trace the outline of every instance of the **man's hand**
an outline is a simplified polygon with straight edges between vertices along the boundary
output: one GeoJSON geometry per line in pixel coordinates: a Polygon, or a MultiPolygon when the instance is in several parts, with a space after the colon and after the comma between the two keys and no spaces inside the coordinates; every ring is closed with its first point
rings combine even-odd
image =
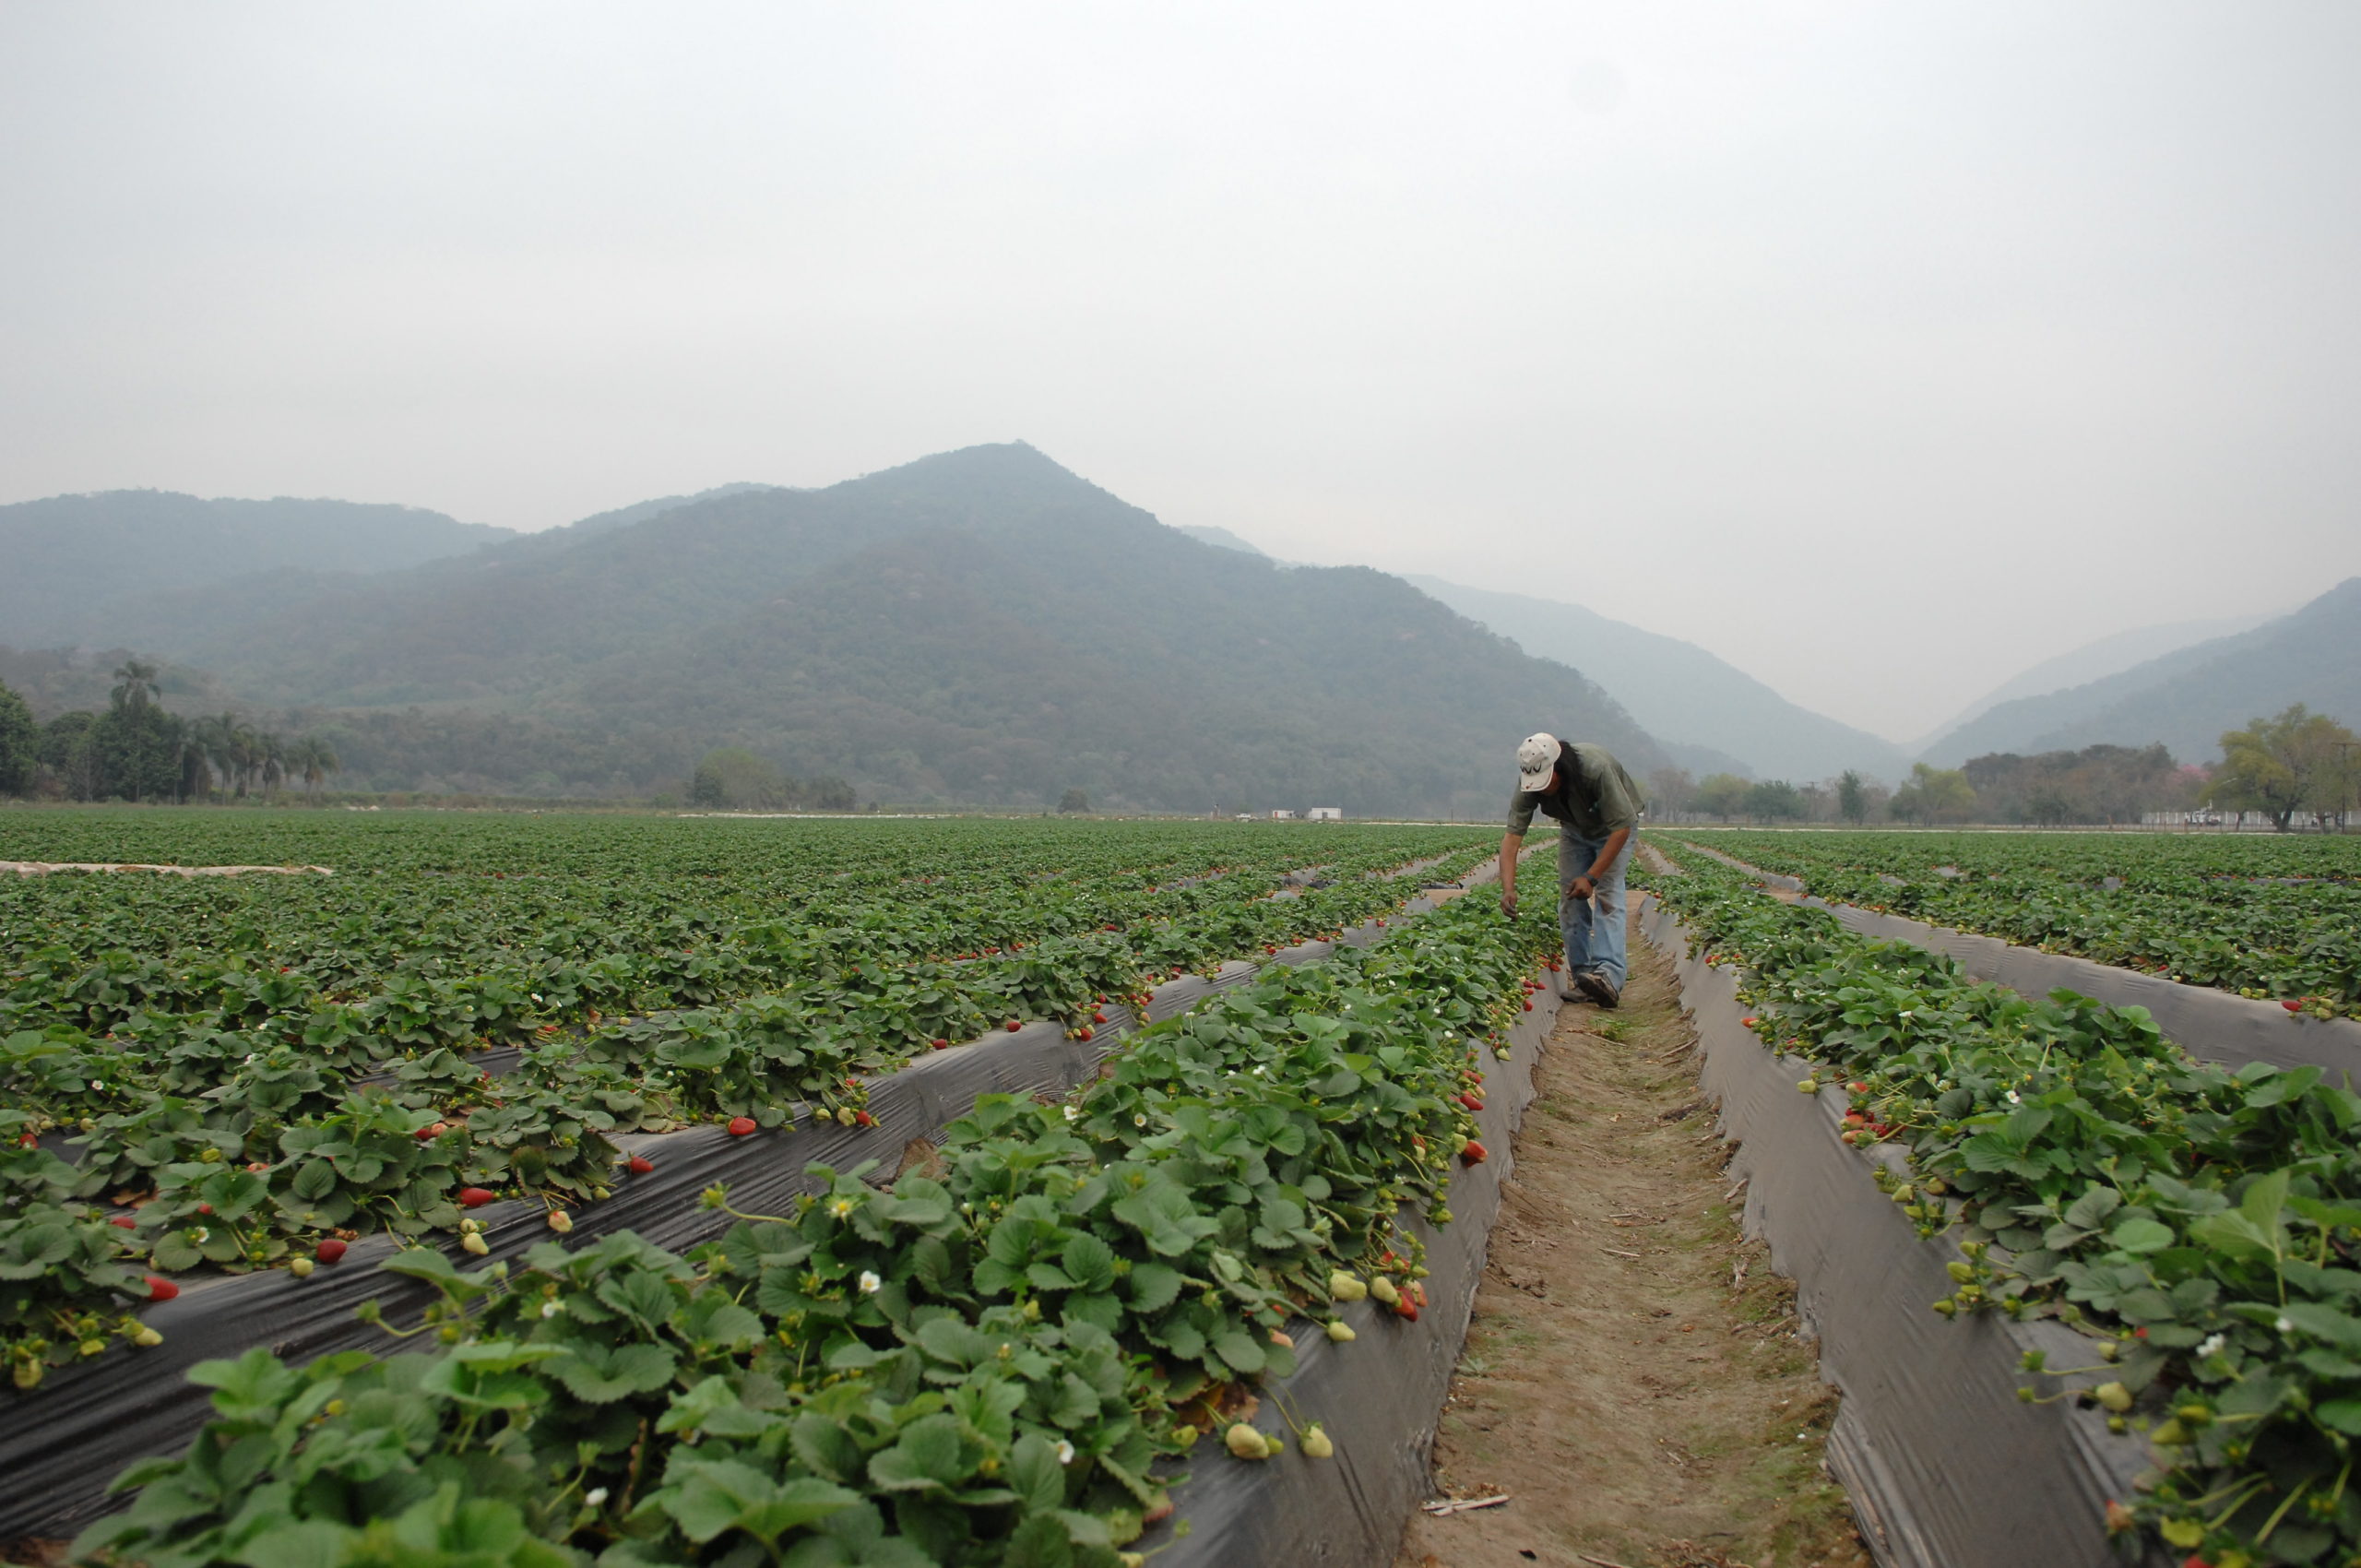
{"type": "Polygon", "coordinates": [[[1502,892],[1500,900],[1501,908],[1504,917],[1511,920],[1514,919],[1519,902],[1513,890],[1502,892]]]}
{"type": "Polygon", "coordinates": [[[1578,875],[1568,886],[1568,898],[1587,901],[1595,895],[1596,885],[1592,878],[1587,875],[1578,875]]]}

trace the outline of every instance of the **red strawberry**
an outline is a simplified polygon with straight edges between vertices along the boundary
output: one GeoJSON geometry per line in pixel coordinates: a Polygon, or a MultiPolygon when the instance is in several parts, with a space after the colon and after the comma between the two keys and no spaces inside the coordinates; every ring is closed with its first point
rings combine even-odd
{"type": "Polygon", "coordinates": [[[341,1260],[348,1249],[348,1243],[340,1239],[330,1237],[320,1241],[315,1250],[315,1256],[318,1262],[332,1265],[341,1260]]]}
{"type": "Polygon", "coordinates": [[[947,1039],[940,1038],[931,1040],[931,1048],[938,1051],[947,1049],[950,1043],[947,1039]]]}
{"type": "Polygon", "coordinates": [[[173,1281],[152,1274],[145,1277],[148,1290],[149,1300],[157,1301],[166,1301],[176,1298],[180,1293],[180,1287],[173,1281]]]}
{"type": "Polygon", "coordinates": [[[627,1169],[634,1174],[650,1174],[655,1169],[654,1162],[643,1156],[634,1154],[627,1162],[627,1169]]]}
{"type": "Polygon", "coordinates": [[[1416,1322],[1420,1313],[1418,1307],[1407,1294],[1401,1296],[1394,1309],[1399,1316],[1406,1320],[1416,1322]]]}
{"type": "Polygon", "coordinates": [[[113,1226],[127,1229],[133,1229],[136,1228],[136,1220],[131,1217],[115,1217],[109,1221],[113,1226]]]}
{"type": "Polygon", "coordinates": [[[1488,1157],[1486,1149],[1480,1142],[1470,1140],[1462,1149],[1461,1158],[1466,1164],[1473,1165],[1483,1163],[1488,1157]]]}
{"type": "Polygon", "coordinates": [[[1086,1042],[1092,1040],[1094,1037],[1094,1031],[1090,1027],[1086,1026],[1077,1030],[1077,1039],[1086,1042]]]}
{"type": "Polygon", "coordinates": [[[1533,1011],[1533,1004],[1530,1000],[1526,1000],[1523,1004],[1523,1011],[1533,1011]]]}
{"type": "Polygon", "coordinates": [[[732,1136],[742,1136],[752,1134],[756,1129],[757,1123],[751,1117],[740,1116],[732,1119],[727,1123],[727,1132],[732,1136]]]}
{"type": "Polygon", "coordinates": [[[1754,1016],[1745,1016],[1741,1020],[1743,1027],[1753,1028],[1759,1021],[1758,1017],[1754,1016]]]}
{"type": "Polygon", "coordinates": [[[1092,1018],[1092,1023],[1102,1025],[1108,1021],[1103,1011],[1093,1010],[1092,1018]]]}
{"type": "Polygon", "coordinates": [[[856,1124],[864,1127],[875,1126],[876,1123],[872,1115],[865,1110],[858,1110],[855,1113],[855,1119],[856,1124]]]}
{"type": "Polygon", "coordinates": [[[2284,1000],[2281,1004],[2284,1009],[2291,1013],[2301,1012],[2302,1003],[2297,1000],[2284,1000]]]}
{"type": "Polygon", "coordinates": [[[1006,1020],[1005,1028],[1008,1032],[1017,1032],[1021,1027],[1020,1021],[1013,1017],[1006,1020]]]}
{"type": "Polygon", "coordinates": [[[1868,1087],[1865,1082],[1857,1081],[1848,1083],[1845,1087],[1848,1092],[1854,1094],[1864,1094],[1868,1092],[1868,1087]]]}
{"type": "Polygon", "coordinates": [[[214,1214],[213,1206],[208,1202],[200,1202],[197,1206],[197,1211],[200,1215],[208,1216],[214,1214]]]}
{"type": "Polygon", "coordinates": [[[26,1132],[19,1134],[18,1143],[19,1147],[30,1148],[38,1146],[38,1135],[30,1132],[26,1132]]]}
{"type": "Polygon", "coordinates": [[[493,1201],[495,1194],[490,1190],[470,1186],[460,1189],[457,1197],[463,1207],[472,1208],[481,1206],[493,1201]]]}

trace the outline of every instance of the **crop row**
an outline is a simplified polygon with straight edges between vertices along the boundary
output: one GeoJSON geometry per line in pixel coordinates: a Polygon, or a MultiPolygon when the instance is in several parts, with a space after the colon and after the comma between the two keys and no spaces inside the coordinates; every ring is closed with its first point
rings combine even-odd
{"type": "Polygon", "coordinates": [[[2323,1017],[2361,1014],[2361,860],[2342,839],[2260,840],[2118,835],[2062,835],[1684,832],[1682,836],[1769,871],[1797,877],[1820,897],[2254,997],[2282,999],[2323,1017]]]}
{"type": "Polygon", "coordinates": [[[1646,877],[1711,961],[1740,964],[1750,1025],[1772,1047],[1814,1063],[1800,1087],[1842,1082],[1850,1099],[1845,1141],[1904,1148],[1909,1177],[1877,1176],[1926,1237],[1960,1228],[1954,1293],[1933,1305],[1948,1316],[1987,1312],[2056,1317],[2091,1336],[2093,1366],[2025,1371],[2104,1380],[2078,1396],[2103,1404],[2116,1431],[2142,1431],[2164,1466],[2153,1488],[2113,1518],[2125,1529],[2145,1526],[2217,1567],[2352,1561],[2361,1550],[2361,1495],[2350,1484],[2361,1412],[2361,1099],[2312,1068],[2227,1070],[2193,1060],[2162,1039],[2142,1009],[2113,1009],[2064,992],[2039,1000],[1970,982],[1949,958],[1848,933],[1827,911],[1775,902],[1704,856],[1685,854],[1680,875],[1646,877]]]}
{"type": "MultiPolygon", "coordinates": [[[[148,1345],[156,1336],[128,1309],[143,1297],[175,1292],[172,1273],[191,1268],[309,1267],[363,1233],[463,1229],[466,1207],[505,1194],[540,1200],[563,1227],[567,1206],[604,1198],[629,1172],[611,1135],[716,1120],[747,1132],[815,1114],[865,1122],[866,1081],[919,1053],[1031,1017],[1057,1018],[1086,1040],[1112,995],[1133,996],[1161,974],[1322,935],[1400,905],[1409,888],[1354,873],[1298,897],[1270,897],[1268,880],[1229,874],[1198,883],[1228,898],[1125,931],[1053,934],[976,959],[890,959],[856,931],[806,932],[772,991],[723,1004],[611,1018],[592,1010],[568,1033],[545,1032],[510,1064],[425,1040],[386,1042],[382,1029],[323,1030],[316,1007],[301,1031],[267,1019],[227,1028],[140,1015],[145,1024],[100,1038],[63,1022],[0,1040],[0,1086],[9,1092],[0,1170],[10,1209],[0,1220],[0,1334],[18,1388],[39,1384],[49,1367],[101,1354],[112,1337],[148,1345]]],[[[768,928],[718,935],[743,951],[761,945],[768,928]]],[[[1403,847],[1379,844],[1345,861],[1398,860],[1403,847]]],[[[1447,875],[1481,853],[1471,849],[1435,869],[1447,875]]]]}
{"type": "MultiPolygon", "coordinates": [[[[457,1273],[438,1252],[419,1247],[388,1265],[434,1283],[443,1300],[412,1326],[418,1348],[383,1358],[354,1352],[289,1367],[263,1349],[198,1368],[217,1417],[184,1455],[145,1462],[123,1478],[138,1498],[79,1542],[165,1567],[232,1561],[517,1563],[1068,1564],[1114,1568],[1147,1524],[1171,1511],[1169,1460],[1212,1431],[1240,1459],[1270,1461],[1274,1445],[1232,1415],[1243,1387],[1292,1368],[1290,1323],[1304,1316],[1341,1341],[1329,1303],[1370,1292],[1416,1316],[1422,1268],[1396,1218],[1406,1202],[1438,1223],[1455,1158],[1468,1158],[1482,1051],[1525,1003],[1522,979],[1556,941],[1541,913],[1512,924],[1477,899],[1398,921],[1388,941],[1311,966],[1274,968],[1196,1012],[1127,1037],[1100,1077],[1060,1105],[989,1096],[952,1128],[939,1159],[881,1190],[849,1170],[783,1216],[739,1215],[718,1189],[705,1197],[728,1233],[682,1257],[617,1234],[574,1253],[546,1242],[516,1272],[457,1273]]],[[[1335,1444],[1316,1424],[1298,1428],[1308,1463],[1335,1444]]]]}

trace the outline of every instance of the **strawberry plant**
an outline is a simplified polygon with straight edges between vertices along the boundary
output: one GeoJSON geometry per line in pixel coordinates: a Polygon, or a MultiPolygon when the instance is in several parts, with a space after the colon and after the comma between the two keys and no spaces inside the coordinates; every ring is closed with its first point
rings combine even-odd
{"type": "Polygon", "coordinates": [[[77,1178],[71,1168],[31,1140],[31,1119],[20,1111],[0,1109],[0,1348],[17,1390],[41,1384],[50,1367],[101,1353],[113,1339],[150,1345],[158,1339],[128,1310],[153,1294],[143,1274],[131,1263],[125,1234],[92,1207],[70,1199],[77,1178]]]}
{"type": "Polygon", "coordinates": [[[1507,1025],[1522,1004],[1521,977],[1557,937],[1544,918],[1509,926],[1468,899],[1406,923],[1390,943],[1263,976],[1197,1012],[1129,1038],[1104,1077],[1062,1105],[986,1096],[952,1132],[938,1166],[877,1188],[863,1170],[832,1173],[786,1216],[739,1215],[718,1188],[706,1197],[728,1229],[683,1258],[620,1234],[571,1252],[547,1242],[516,1272],[462,1273],[432,1250],[402,1253],[392,1266],[434,1284],[440,1299],[407,1333],[421,1348],[380,1359],[356,1352],[290,1368],[264,1350],[200,1368],[216,1418],[185,1455],[143,1462],[118,1483],[140,1495],[77,1544],[167,1566],[312,1553],[440,1550],[464,1535],[500,1562],[1060,1562],[1109,1568],[1169,1501],[1151,1467],[1214,1426],[1221,1391],[1290,1369],[1289,1318],[1366,1290],[1417,1308],[1417,1250],[1394,1229],[1398,1206],[1439,1197],[1467,1125],[1481,1037],[1507,1025]]]}
{"type": "Polygon", "coordinates": [[[1910,947],[1862,940],[1822,911],[1776,903],[1703,857],[1682,856],[1683,875],[1652,879],[1708,956],[1745,966],[1741,990],[1766,1040],[1830,1064],[1806,1082],[1845,1080],[1855,1108],[1847,1126],[1909,1151],[1909,1178],[1879,1177],[1925,1236],[1958,1228],[1963,1240],[1942,1313],[2055,1316],[2090,1333],[2108,1379],[2093,1394],[2118,1430],[2142,1430],[2163,1460],[2156,1484],[2121,1516],[2214,1563],[2343,1562],[2361,1549],[2361,1499],[2346,1484],[2361,1403],[2361,1099],[2313,1069],[2226,1068],[2193,1060],[2163,1039],[2143,1010],[2109,1008],[2065,992],[2037,1000],[1968,982],[1952,961],[1910,947]]]}

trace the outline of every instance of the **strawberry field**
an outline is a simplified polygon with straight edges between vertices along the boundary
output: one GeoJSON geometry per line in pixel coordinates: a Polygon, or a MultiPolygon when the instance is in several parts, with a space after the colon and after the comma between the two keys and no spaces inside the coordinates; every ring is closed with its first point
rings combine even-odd
{"type": "MultiPolygon", "coordinates": [[[[1930,1306],[1948,1317],[2049,1318],[2081,1332],[2078,1365],[2029,1354],[2025,1398],[2077,1400],[2103,1413],[2109,1429],[2149,1444],[2158,1473],[2150,1487],[2108,1507],[2108,1525],[2127,1538],[2140,1532],[2215,1567],[2361,1561],[2361,1497],[2352,1487],[2355,1439],[2361,1439],[2361,1099],[2315,1067],[2231,1069],[2195,1060],[2162,1039],[2149,1016],[2063,992],[2039,999],[1970,982],[1951,959],[1849,933],[1825,910],[1778,902],[1737,872],[1675,841],[1660,843],[1680,871],[1645,878],[1710,960],[1738,966],[1750,1028],[1791,1061],[1807,1093],[1838,1086],[1845,1097],[1845,1142],[1904,1157],[1898,1170],[1863,1161],[1923,1237],[1956,1242],[1950,1294],[1930,1306]]],[[[1799,835],[1698,837],[1835,895],[1843,884],[1812,857],[1856,852],[1799,835]]],[[[2152,885],[2164,898],[2225,875],[2174,842],[2102,840],[2118,864],[2153,853],[2152,885]]],[[[2033,848],[1963,839],[1956,846],[1890,850],[1892,857],[1933,854],[1953,870],[2033,881],[2033,848]]],[[[2100,861],[2070,857],[2062,864],[2096,884],[2100,861]]]]}
{"type": "Polygon", "coordinates": [[[2361,839],[2325,837],[2246,837],[2154,835],[1838,832],[1779,833],[1682,828],[1679,836],[1801,882],[1820,897],[2258,998],[2275,999],[2319,1017],[2361,1016],[2361,839]]]}
{"type": "Polygon", "coordinates": [[[1555,940],[1547,920],[1509,926],[1481,899],[1404,914],[1419,884],[1467,872],[1485,851],[1467,830],[1034,823],[765,822],[132,813],[21,815],[0,823],[0,859],[326,865],[328,875],[217,879],[71,873],[0,881],[0,1072],[6,1079],[0,1318],[22,1431],[71,1404],[77,1378],[158,1350],[141,1305],[230,1273],[322,1282],[371,1237],[394,1237],[389,1282],[433,1295],[411,1344],[285,1362],[265,1347],[195,1368],[215,1418],[186,1453],[159,1454],[126,1479],[136,1500],[89,1538],[145,1561],[1109,1562],[1169,1504],[1169,1458],[1209,1430],[1249,1460],[1223,1409],[1232,1392],[1290,1366],[1290,1325],[1366,1290],[1416,1315],[1420,1265],[1396,1213],[1447,1219],[1442,1194],[1480,1107],[1480,1045],[1522,1007],[1521,980],[1555,940]],[[1108,1057],[1098,1077],[1059,1104],[987,1094],[950,1125],[942,1153],[903,1172],[817,1170],[783,1213],[742,1213],[718,1184],[699,1204],[706,1242],[668,1252],[625,1230],[570,1249],[563,1236],[672,1158],[641,1134],[703,1124],[797,1164],[800,1134],[866,1124],[873,1089],[912,1060],[1046,1021],[1108,1057]],[[1152,985],[1391,919],[1385,940],[1307,968],[1275,968],[1181,1018],[1134,1033],[1152,985]],[[476,1215],[545,1213],[548,1241],[508,1267],[476,1215]]]}

